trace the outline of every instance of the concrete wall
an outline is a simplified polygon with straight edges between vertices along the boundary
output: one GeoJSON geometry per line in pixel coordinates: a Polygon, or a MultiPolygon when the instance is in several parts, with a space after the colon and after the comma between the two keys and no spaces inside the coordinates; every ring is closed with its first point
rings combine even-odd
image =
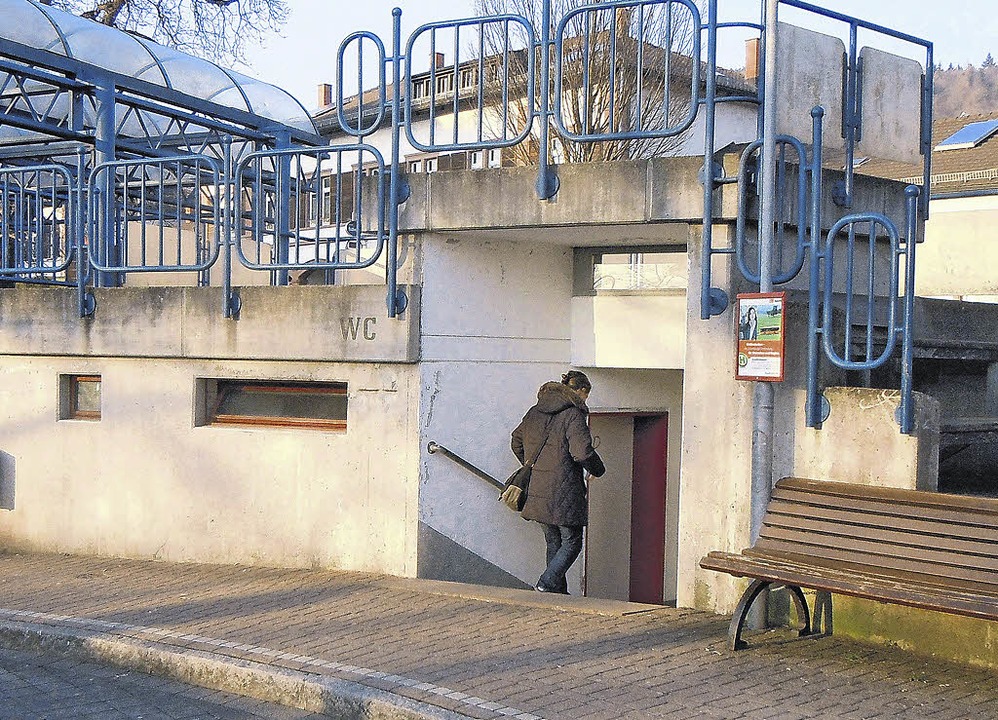
{"type": "Polygon", "coordinates": [[[920,296],[989,296],[994,299],[998,294],[998,253],[994,252],[997,236],[994,229],[998,224],[998,194],[980,197],[940,199],[931,201],[931,212],[925,226],[925,242],[917,248],[916,286],[920,296]]]}
{"type": "Polygon", "coordinates": [[[243,304],[237,320],[224,318],[221,288],[168,287],[96,289],[97,310],[92,317],[79,319],[75,289],[23,285],[0,291],[0,354],[33,354],[186,358],[383,361],[414,362],[418,352],[418,288],[406,288],[415,301],[404,318],[390,320],[384,310],[384,287],[364,286],[341,287],[329,286],[266,288],[255,287],[238,289],[243,304]]]}
{"type": "MultiPolygon", "coordinates": [[[[677,602],[679,606],[726,611],[735,606],[742,583],[727,575],[702,571],[697,564],[711,550],[726,549],[738,550],[749,545],[750,471],[752,420],[752,383],[735,381],[736,344],[735,322],[730,308],[710,321],[700,320],[700,293],[690,293],[687,319],[687,337],[684,379],[680,504],[677,602]]],[[[714,286],[738,290],[730,254],[716,258],[713,264],[714,286]]],[[[689,277],[699,277],[701,257],[699,243],[691,243],[689,277]]],[[[716,246],[727,247],[733,227],[715,224],[714,235],[716,246]]]]}
{"type": "MultiPolygon", "coordinates": [[[[248,304],[245,320],[213,323],[207,318],[221,315],[214,291],[176,288],[179,308],[163,301],[163,289],[110,291],[99,298],[100,310],[87,335],[72,312],[56,313],[62,290],[0,290],[0,409],[0,441],[7,497],[13,496],[14,511],[2,513],[0,540],[7,547],[208,562],[256,563],[285,566],[327,566],[405,575],[415,573],[419,390],[417,366],[408,363],[305,360],[295,357],[310,346],[312,355],[330,351],[327,336],[340,335],[337,313],[298,316],[296,324],[259,335],[248,304]],[[198,426],[195,405],[200,378],[332,381],[348,383],[348,426],[345,432],[285,428],[198,426]],[[59,420],[61,374],[101,375],[101,418],[97,421],[59,420]],[[20,308],[29,296],[35,301],[31,315],[13,311],[20,308]],[[229,357],[235,347],[243,359],[229,357]]],[[[295,304],[296,288],[269,289],[269,316],[278,320],[295,304]]],[[[382,292],[373,307],[354,296],[351,309],[363,308],[385,323],[382,292]]],[[[319,289],[328,298],[348,296],[342,288],[319,289]]]]}
{"type": "Polygon", "coordinates": [[[573,364],[592,367],[657,368],[683,369],[686,339],[686,293],[682,291],[671,292],[606,294],[593,297],[577,297],[572,299],[572,349],[571,356],[573,364]]]}
{"type": "MultiPolygon", "coordinates": [[[[474,554],[463,567],[452,567],[452,580],[469,579],[489,570],[473,565],[490,564],[494,575],[509,574],[509,584],[533,584],[543,568],[543,538],[539,526],[528,524],[497,501],[498,491],[441,456],[426,454],[425,447],[430,440],[440,443],[501,480],[519,466],[509,447],[509,435],[533,401],[538,387],[545,381],[558,379],[569,367],[570,302],[572,290],[572,248],[532,243],[528,232],[515,241],[493,242],[442,234],[422,235],[423,259],[421,402],[424,409],[421,421],[420,522],[474,554]]],[[[420,559],[422,565],[437,566],[433,554],[447,551],[440,546],[420,559]]]]}
{"type": "MultiPolygon", "coordinates": [[[[544,382],[557,379],[570,367],[573,248],[536,242],[530,231],[522,231],[503,241],[490,241],[459,234],[438,233],[422,235],[423,261],[421,390],[423,411],[421,423],[420,520],[427,543],[420,551],[420,574],[467,581],[482,578],[515,586],[532,585],[544,568],[544,543],[540,526],[523,520],[496,501],[498,491],[440,455],[426,454],[426,443],[434,440],[502,480],[518,466],[509,448],[509,434],[536,399],[537,388],[544,382]]],[[[681,446],[681,373],[584,368],[595,385],[589,403],[594,412],[633,410],[670,412],[670,449],[681,446]]],[[[670,454],[670,499],[664,499],[670,512],[672,534],[666,554],[675,557],[679,453],[670,454]]],[[[572,593],[581,592],[584,558],[575,565],[569,578],[572,593]]],[[[673,558],[668,572],[675,574],[673,558]]]]}
{"type": "Polygon", "coordinates": [[[824,395],[832,411],[819,429],[806,428],[803,409],[804,392],[798,393],[794,472],[795,476],[876,486],[933,491],[937,490],[939,457],[939,402],[921,393],[915,393],[915,430],[910,436],[899,433],[896,416],[900,403],[900,393],[895,390],[830,387],[825,389],[824,395]]]}

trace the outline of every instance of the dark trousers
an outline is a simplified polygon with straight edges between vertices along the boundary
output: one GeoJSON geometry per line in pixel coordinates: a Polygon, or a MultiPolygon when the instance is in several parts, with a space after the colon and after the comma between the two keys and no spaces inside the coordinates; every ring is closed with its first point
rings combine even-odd
{"type": "Polygon", "coordinates": [[[567,594],[567,585],[566,574],[581,552],[583,541],[583,526],[563,526],[543,524],[546,543],[546,552],[547,568],[539,579],[538,584],[547,590],[553,592],[567,594]]]}

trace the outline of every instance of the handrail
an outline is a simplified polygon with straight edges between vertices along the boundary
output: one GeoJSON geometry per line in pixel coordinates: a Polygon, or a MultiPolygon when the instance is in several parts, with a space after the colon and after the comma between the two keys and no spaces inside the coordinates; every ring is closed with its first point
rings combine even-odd
{"type": "Polygon", "coordinates": [[[430,454],[434,454],[438,452],[456,463],[481,479],[501,490],[504,489],[504,483],[479,468],[445,447],[435,442],[430,441],[427,446],[427,450],[430,454]]]}

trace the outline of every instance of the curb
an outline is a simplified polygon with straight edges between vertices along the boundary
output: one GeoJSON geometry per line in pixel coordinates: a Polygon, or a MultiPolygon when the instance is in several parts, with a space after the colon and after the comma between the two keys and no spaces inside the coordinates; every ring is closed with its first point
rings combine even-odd
{"type": "Polygon", "coordinates": [[[107,634],[29,622],[0,620],[0,647],[7,649],[54,653],[163,677],[216,690],[323,714],[338,720],[467,720],[468,716],[347,680],[248,661],[199,650],[170,647],[151,641],[111,636],[107,634]]]}

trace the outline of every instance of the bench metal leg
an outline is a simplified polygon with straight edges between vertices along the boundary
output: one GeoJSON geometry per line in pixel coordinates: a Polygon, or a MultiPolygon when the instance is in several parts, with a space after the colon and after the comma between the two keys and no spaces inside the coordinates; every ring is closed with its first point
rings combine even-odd
{"type": "Polygon", "coordinates": [[[752,582],[742,595],[732,617],[729,627],[729,648],[734,651],[744,649],[747,645],[741,638],[742,629],[753,602],[772,582],[757,579],[752,582]]]}
{"type": "Polygon", "coordinates": [[[832,605],[832,599],[831,594],[825,591],[817,591],[816,594],[812,618],[812,632],[816,634],[833,635],[832,605]]]}
{"type": "MultiPolygon", "coordinates": [[[[747,644],[741,637],[743,628],[753,601],[773,583],[769,581],[757,579],[753,581],[745,591],[736,607],[729,626],[729,646],[732,651],[747,648],[747,644]]],[[[812,635],[811,621],[808,609],[807,601],[800,587],[784,585],[789,591],[794,602],[801,625],[798,632],[799,637],[812,635]]]]}
{"type": "Polygon", "coordinates": [[[812,634],[811,620],[808,609],[807,601],[800,587],[787,585],[785,587],[790,591],[791,596],[794,600],[798,617],[801,624],[798,633],[799,638],[812,634]]]}

